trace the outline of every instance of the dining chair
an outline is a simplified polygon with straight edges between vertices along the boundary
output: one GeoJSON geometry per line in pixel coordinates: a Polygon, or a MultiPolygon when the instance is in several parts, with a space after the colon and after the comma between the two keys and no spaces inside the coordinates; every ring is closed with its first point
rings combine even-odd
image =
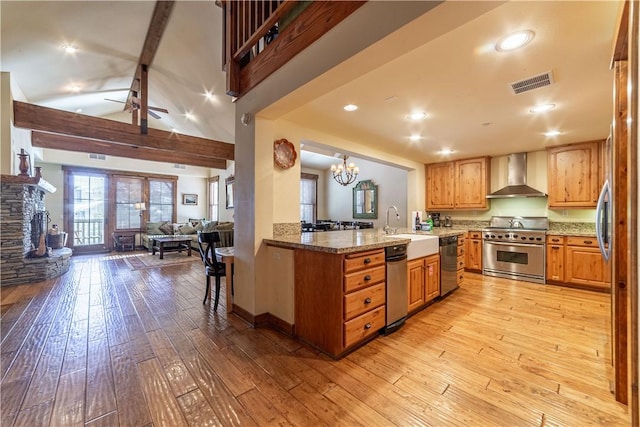
{"type": "Polygon", "coordinates": [[[220,236],[218,232],[206,232],[198,231],[198,246],[201,258],[205,266],[206,284],[206,289],[203,304],[205,304],[210,292],[210,278],[215,276],[215,288],[214,311],[217,310],[219,299],[221,283],[221,277],[226,276],[226,271],[225,264],[218,261],[215,252],[215,248],[219,246],[220,236]]]}

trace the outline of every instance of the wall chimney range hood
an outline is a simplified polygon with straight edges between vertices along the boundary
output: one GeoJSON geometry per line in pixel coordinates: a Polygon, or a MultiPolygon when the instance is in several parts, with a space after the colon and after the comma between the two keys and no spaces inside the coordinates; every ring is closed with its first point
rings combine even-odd
{"type": "Polygon", "coordinates": [[[508,156],[508,185],[486,196],[488,198],[500,198],[523,197],[546,197],[546,194],[527,185],[526,186],[527,166],[527,153],[515,153],[508,156]]]}

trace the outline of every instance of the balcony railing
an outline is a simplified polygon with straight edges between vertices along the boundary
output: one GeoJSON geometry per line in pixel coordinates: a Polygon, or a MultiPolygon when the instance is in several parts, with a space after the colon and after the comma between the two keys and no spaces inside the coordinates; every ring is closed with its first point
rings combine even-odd
{"type": "Polygon", "coordinates": [[[339,23],[358,8],[366,1],[311,1],[281,0],[252,0],[248,1],[224,0],[221,2],[223,10],[223,64],[227,74],[227,95],[239,97],[246,93],[339,23]]]}
{"type": "Polygon", "coordinates": [[[80,220],[76,219],[74,222],[74,246],[95,245],[100,244],[104,244],[104,231],[105,227],[104,220],[80,220]]]}

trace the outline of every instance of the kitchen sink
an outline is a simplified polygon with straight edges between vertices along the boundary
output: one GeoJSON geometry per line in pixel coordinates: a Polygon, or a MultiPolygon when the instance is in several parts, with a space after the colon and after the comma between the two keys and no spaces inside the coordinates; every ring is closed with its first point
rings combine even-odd
{"type": "Polygon", "coordinates": [[[412,241],[408,244],[407,251],[407,259],[410,260],[438,253],[439,249],[439,237],[437,236],[414,234],[393,234],[391,235],[387,235],[388,238],[394,238],[409,239],[412,241]]]}

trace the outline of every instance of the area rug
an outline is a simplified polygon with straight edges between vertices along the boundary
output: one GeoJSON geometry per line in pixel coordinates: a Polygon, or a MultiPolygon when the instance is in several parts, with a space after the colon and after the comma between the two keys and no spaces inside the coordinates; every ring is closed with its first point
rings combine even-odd
{"type": "Polygon", "coordinates": [[[132,270],[136,270],[154,268],[160,268],[170,266],[191,264],[195,262],[201,262],[198,252],[192,250],[192,256],[187,256],[186,251],[180,252],[166,252],[163,259],[161,261],[157,252],[154,256],[150,252],[146,253],[139,253],[125,258],[125,262],[130,266],[132,270]]]}

